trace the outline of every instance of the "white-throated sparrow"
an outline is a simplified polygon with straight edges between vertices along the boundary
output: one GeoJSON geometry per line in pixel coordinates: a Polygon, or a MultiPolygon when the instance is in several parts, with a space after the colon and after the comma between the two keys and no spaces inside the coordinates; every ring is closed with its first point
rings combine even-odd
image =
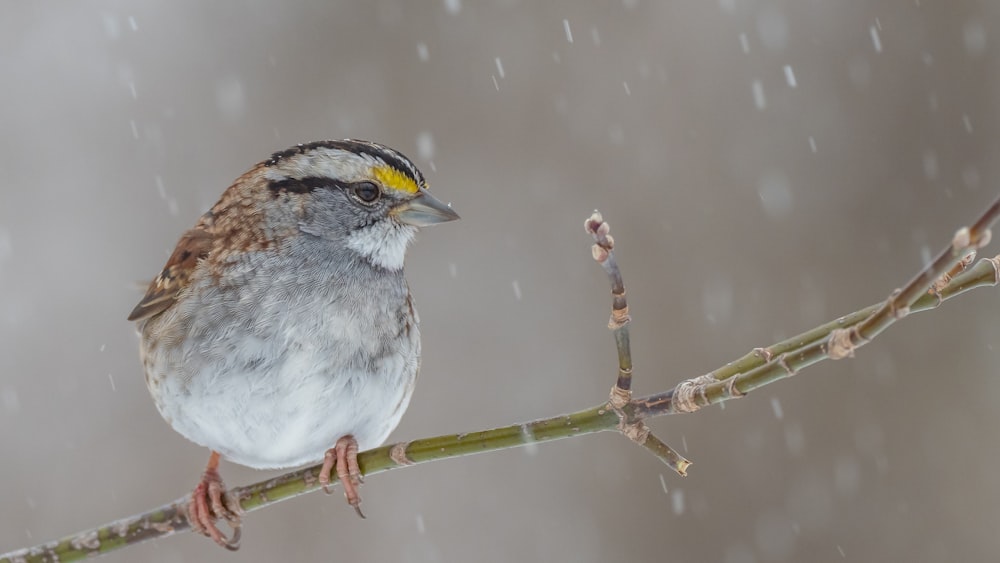
{"type": "Polygon", "coordinates": [[[189,503],[189,520],[194,528],[231,550],[239,544],[240,516],[228,505],[217,467],[220,456],[253,468],[286,468],[324,459],[320,480],[325,488],[335,467],[350,505],[359,508],[357,450],[379,446],[397,425],[408,404],[421,361],[418,320],[403,272],[405,250],[419,227],[458,219],[456,212],[429,194],[423,177],[411,161],[393,149],[367,141],[347,140],[306,143],[275,154],[238,178],[193,228],[184,233],[163,269],[128,319],[138,322],[146,383],[161,415],[183,436],[212,450],[208,466],[189,503]],[[214,524],[219,516],[228,520],[234,531],[229,539],[214,524]]]}

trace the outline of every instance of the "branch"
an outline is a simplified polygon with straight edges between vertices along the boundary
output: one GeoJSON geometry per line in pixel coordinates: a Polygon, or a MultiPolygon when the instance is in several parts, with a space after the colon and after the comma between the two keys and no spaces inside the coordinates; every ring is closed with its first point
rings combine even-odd
{"type": "MultiPolygon", "coordinates": [[[[613,430],[627,435],[683,475],[689,463],[648,431],[644,420],[656,416],[692,412],[705,406],[744,396],[749,391],[789,376],[821,360],[852,357],[855,350],[910,313],[928,310],[972,289],[1000,283],[1000,256],[982,260],[967,270],[973,252],[990,241],[989,228],[1000,214],[999,197],[970,228],[959,229],[951,244],[905,286],[881,302],[771,346],[756,349],[736,361],[707,374],[683,381],[669,391],[636,399],[631,398],[632,365],[627,328],[629,319],[624,286],[613,252],[614,242],[608,226],[597,212],[586,221],[587,230],[595,237],[594,258],[603,266],[611,281],[613,301],[611,328],[614,333],[619,357],[619,373],[609,401],[574,413],[472,433],[447,435],[393,444],[361,453],[357,459],[365,477],[406,466],[604,431],[613,430]]],[[[155,509],[45,544],[0,555],[0,563],[74,561],[188,530],[187,510],[188,494],[155,509]]],[[[228,492],[248,512],[319,489],[318,476],[320,464],[228,492]]]]}
{"type": "Polygon", "coordinates": [[[767,348],[758,348],[740,360],[708,374],[680,382],[673,390],[630,403],[627,415],[638,418],[652,415],[694,412],[706,406],[745,396],[749,392],[762,386],[794,375],[800,370],[826,359],[840,359],[853,357],[855,350],[913,311],[934,308],[946,299],[969,289],[985,276],[991,280],[983,282],[995,286],[1000,272],[1000,256],[983,260],[974,268],[962,274],[954,275],[961,265],[971,262],[970,255],[990,241],[990,227],[1000,214],[1000,198],[996,198],[971,227],[963,227],[956,232],[951,244],[944,249],[904,287],[896,290],[883,302],[767,348]]]}
{"type": "Polygon", "coordinates": [[[614,240],[610,234],[610,226],[597,210],[585,221],[585,229],[596,240],[592,248],[592,256],[602,267],[608,276],[612,294],[612,311],[608,327],[614,334],[619,360],[619,371],[617,380],[611,391],[608,405],[619,418],[618,430],[632,441],[644,447],[681,476],[686,476],[686,470],[692,464],[660,439],[652,434],[642,418],[628,416],[624,410],[632,403],[631,383],[632,379],[632,364],[628,326],[631,320],[628,310],[623,279],[614,254],[614,240]]]}

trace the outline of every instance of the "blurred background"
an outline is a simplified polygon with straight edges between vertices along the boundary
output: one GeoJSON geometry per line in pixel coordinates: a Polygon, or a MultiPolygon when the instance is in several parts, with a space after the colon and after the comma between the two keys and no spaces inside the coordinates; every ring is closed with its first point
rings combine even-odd
{"type": "MultiPolygon", "coordinates": [[[[274,151],[300,142],[348,136],[378,140],[409,154],[424,171],[436,195],[454,204],[464,221],[423,232],[408,258],[408,276],[423,318],[424,372],[395,440],[486,428],[581,409],[604,400],[615,375],[616,355],[606,324],[610,303],[605,276],[592,261],[582,221],[597,207],[612,224],[632,308],[637,392],[656,393],[763,346],[879,300],[907,279],[993,198],[1000,183],[997,154],[1000,4],[969,1],[844,2],[760,0],[570,2],[381,0],[370,2],[5,2],[0,34],[0,552],[45,541],[157,506],[192,489],[209,453],[176,434],[160,419],[143,385],[133,326],[125,318],[180,236],[239,174],[274,151]]],[[[688,478],[678,478],[639,447],[609,433],[420,466],[370,478],[362,491],[368,520],[359,520],[340,498],[312,494],[247,516],[242,551],[231,557],[203,538],[185,534],[116,553],[108,561],[271,560],[526,561],[699,561],[986,560],[996,557],[1000,514],[997,349],[1000,313],[996,291],[980,290],[897,325],[850,361],[828,362],[720,408],[653,421],[656,432],[695,462],[688,478]]],[[[227,484],[246,484],[274,475],[223,463],[227,484]]]]}

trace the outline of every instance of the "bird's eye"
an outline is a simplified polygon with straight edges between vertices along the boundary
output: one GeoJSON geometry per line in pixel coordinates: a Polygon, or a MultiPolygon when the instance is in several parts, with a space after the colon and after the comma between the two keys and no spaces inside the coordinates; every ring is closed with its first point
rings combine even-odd
{"type": "Polygon", "coordinates": [[[374,182],[359,182],[353,186],[353,193],[359,200],[365,203],[372,203],[379,199],[381,193],[379,188],[374,182]]]}

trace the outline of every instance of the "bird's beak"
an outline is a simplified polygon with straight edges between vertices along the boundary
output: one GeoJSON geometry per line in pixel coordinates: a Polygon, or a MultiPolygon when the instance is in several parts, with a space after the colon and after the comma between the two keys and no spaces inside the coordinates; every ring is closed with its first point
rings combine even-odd
{"type": "Polygon", "coordinates": [[[414,198],[395,207],[391,212],[400,222],[418,227],[422,227],[456,220],[461,217],[448,205],[435,198],[424,188],[420,188],[417,194],[414,198]]]}

